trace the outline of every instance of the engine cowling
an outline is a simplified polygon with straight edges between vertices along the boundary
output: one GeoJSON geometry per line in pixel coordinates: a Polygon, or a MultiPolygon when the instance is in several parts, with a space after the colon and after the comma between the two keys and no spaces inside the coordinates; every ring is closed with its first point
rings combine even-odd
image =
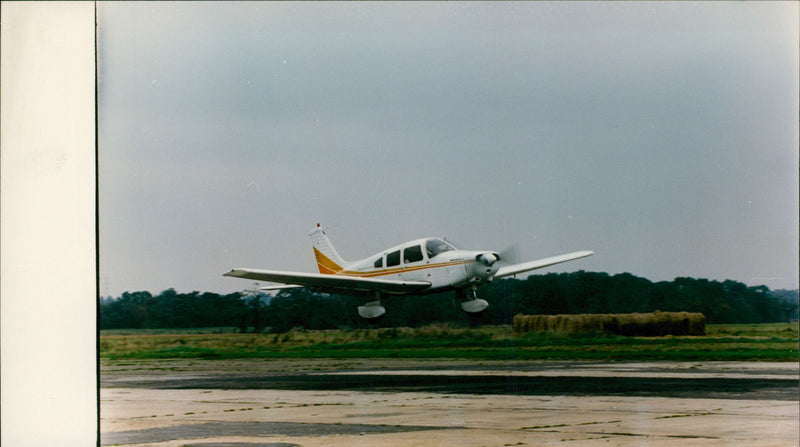
{"type": "Polygon", "coordinates": [[[476,283],[487,281],[491,281],[494,275],[496,274],[500,267],[498,261],[501,259],[498,253],[488,251],[477,254],[475,258],[476,262],[473,266],[473,277],[471,282],[476,283]]]}

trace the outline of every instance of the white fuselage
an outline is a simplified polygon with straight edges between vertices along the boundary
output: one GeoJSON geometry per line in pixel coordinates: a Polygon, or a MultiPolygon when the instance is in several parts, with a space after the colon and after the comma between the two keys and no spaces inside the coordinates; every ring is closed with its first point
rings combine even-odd
{"type": "Polygon", "coordinates": [[[362,260],[348,263],[336,274],[342,275],[408,281],[426,281],[432,285],[422,293],[431,293],[478,284],[491,280],[499,267],[495,261],[500,257],[495,253],[488,251],[470,251],[457,249],[445,241],[435,238],[414,240],[391,248],[362,260]],[[488,262],[479,257],[483,256],[495,256],[488,262]]]}

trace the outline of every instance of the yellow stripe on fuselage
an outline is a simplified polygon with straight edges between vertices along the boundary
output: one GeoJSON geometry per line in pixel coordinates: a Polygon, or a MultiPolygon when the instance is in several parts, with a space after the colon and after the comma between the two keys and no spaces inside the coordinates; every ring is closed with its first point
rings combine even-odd
{"type": "Polygon", "coordinates": [[[361,277],[377,277],[428,269],[468,264],[475,262],[471,260],[463,260],[429,264],[415,265],[368,271],[359,271],[345,270],[335,262],[326,256],[315,247],[311,247],[313,248],[319,271],[323,274],[328,274],[361,277]]]}
{"type": "Polygon", "coordinates": [[[373,277],[384,276],[415,271],[436,268],[460,265],[473,263],[475,261],[469,260],[464,260],[460,261],[455,261],[431,264],[416,265],[373,271],[365,271],[363,272],[346,270],[342,270],[336,273],[340,275],[362,277],[373,277]]]}

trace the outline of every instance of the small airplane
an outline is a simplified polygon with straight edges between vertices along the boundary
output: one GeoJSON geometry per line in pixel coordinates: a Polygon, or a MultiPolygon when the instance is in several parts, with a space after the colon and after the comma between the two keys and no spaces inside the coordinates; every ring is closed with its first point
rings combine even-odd
{"type": "Polygon", "coordinates": [[[386,311],[380,302],[381,294],[395,295],[435,293],[454,289],[463,310],[470,314],[477,314],[485,310],[489,305],[486,301],[477,297],[477,286],[493,280],[593,255],[593,251],[580,251],[517,264],[505,265],[499,253],[494,251],[471,251],[458,249],[444,239],[436,238],[417,239],[388,249],[359,261],[347,262],[338,253],[319,223],[309,234],[319,272],[315,273],[237,268],[227,272],[225,276],[280,283],[285,285],[261,287],[260,290],[276,290],[301,287],[309,287],[325,293],[360,294],[371,295],[373,299],[357,309],[362,318],[373,319],[382,316],[386,311]]]}

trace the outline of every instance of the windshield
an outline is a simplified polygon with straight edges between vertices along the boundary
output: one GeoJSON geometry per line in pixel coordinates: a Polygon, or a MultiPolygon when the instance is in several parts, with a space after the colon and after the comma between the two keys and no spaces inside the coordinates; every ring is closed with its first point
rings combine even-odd
{"type": "Polygon", "coordinates": [[[433,258],[439,254],[447,251],[456,250],[454,246],[445,241],[441,239],[428,239],[425,245],[428,257],[433,258]]]}

